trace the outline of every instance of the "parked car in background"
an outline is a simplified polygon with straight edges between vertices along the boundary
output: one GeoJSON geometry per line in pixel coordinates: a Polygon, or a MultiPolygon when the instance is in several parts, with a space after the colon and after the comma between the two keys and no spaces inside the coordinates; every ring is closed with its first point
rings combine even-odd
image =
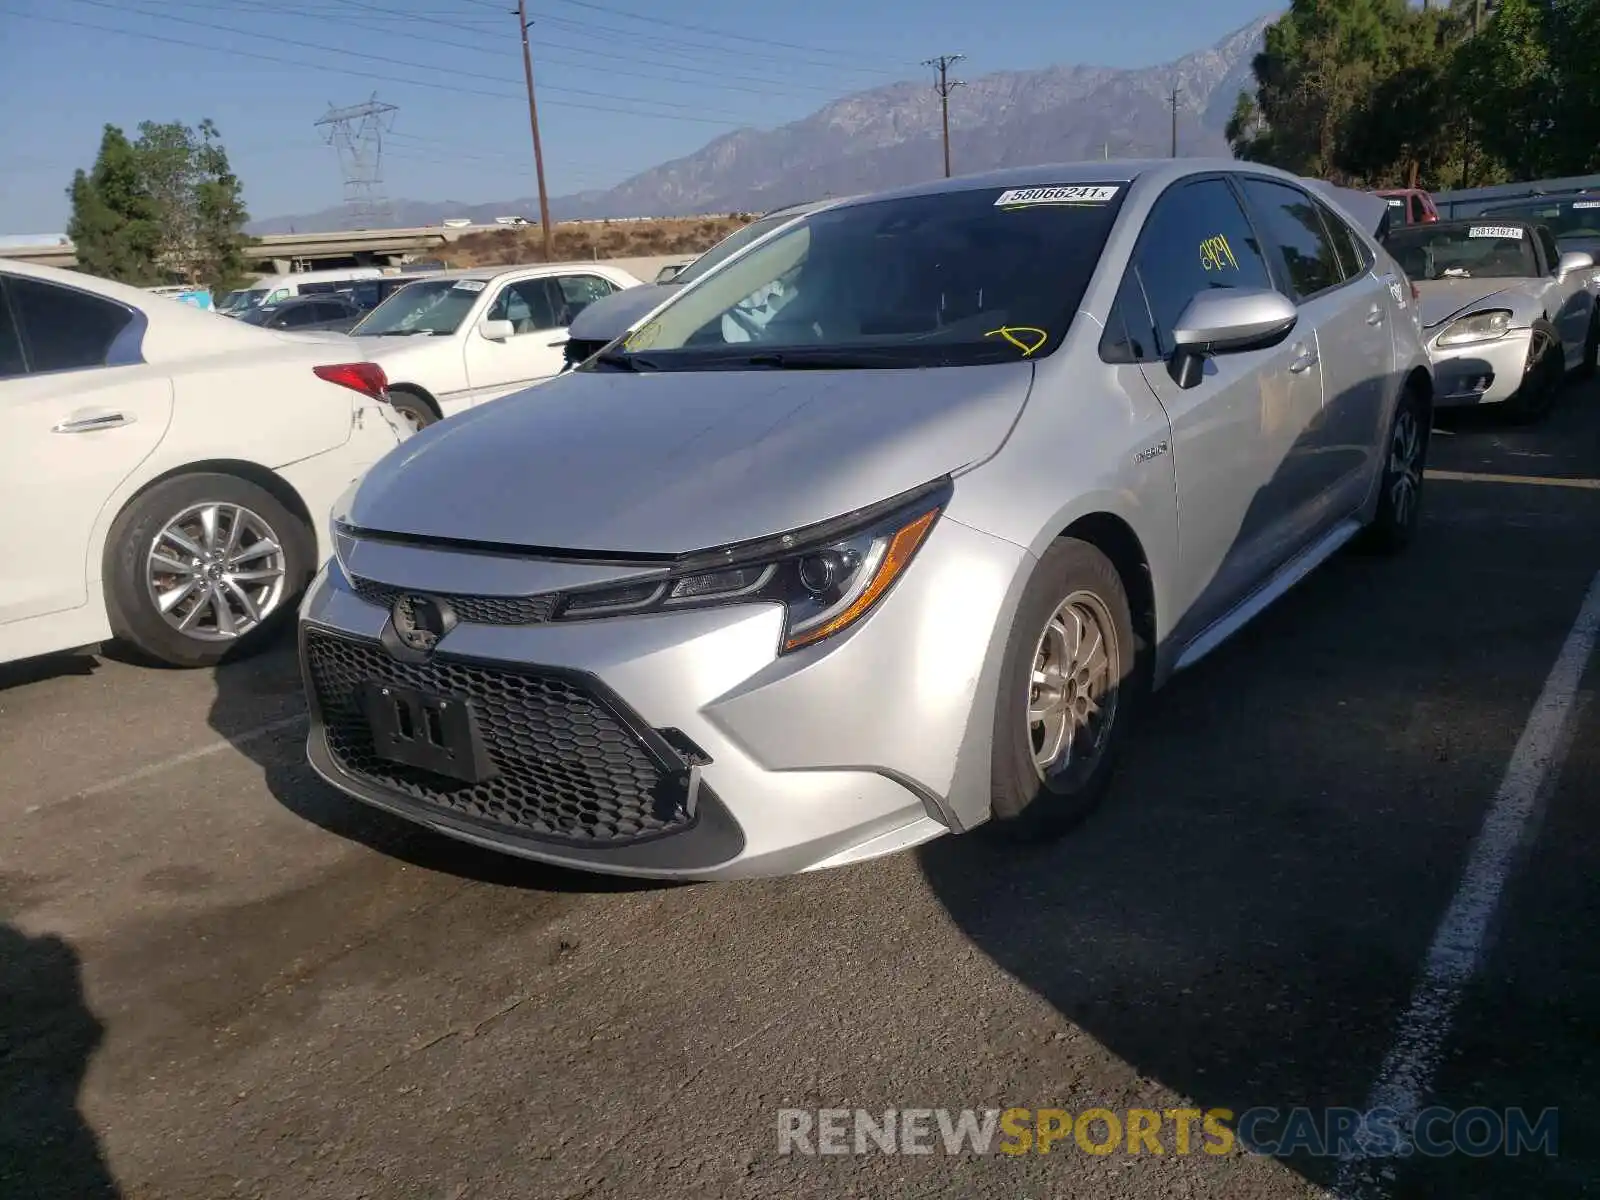
{"type": "Polygon", "coordinates": [[[412,282],[383,301],[350,331],[362,343],[362,354],[382,364],[390,380],[389,395],[397,411],[417,429],[472,406],[525,388],[560,373],[569,325],[587,306],[616,292],[644,286],[635,276],[606,263],[573,263],[510,267],[493,267],[447,272],[412,282]]]}
{"type": "Polygon", "coordinates": [[[418,280],[439,273],[443,268],[385,276],[378,278],[353,281],[339,288],[335,294],[355,305],[363,314],[369,312],[398,290],[418,280]]]}
{"type": "Polygon", "coordinates": [[[0,560],[0,662],[86,645],[117,636],[156,660],[184,667],[212,663],[290,618],[300,593],[330,549],[326,517],[335,498],[409,432],[386,403],[382,370],[360,359],[349,339],[301,340],[217,317],[130,287],[81,274],[9,262],[0,264],[0,560]]]}
{"type": "MultiPolygon", "coordinates": [[[[301,608],[301,657],[312,706],[309,758],[320,775],[356,798],[459,838],[519,855],[617,874],[711,878],[790,872],[860,861],[993,820],[1024,841],[1069,829],[1102,795],[1143,693],[1204,656],[1358,534],[1377,550],[1403,549],[1416,530],[1430,425],[1431,374],[1398,266],[1337,201],[1272,168],[1228,160],[1164,159],[1033,167],[934,183],[836,204],[790,223],[671,298],[624,341],[539,389],[538,402],[492,404],[422,433],[372,471],[335,509],[335,554],[301,608]],[[763,326],[744,327],[740,307],[754,294],[783,297],[763,326]]],[[[1373,618],[1352,604],[1352,631],[1373,618]]]]}
{"type": "Polygon", "coordinates": [[[246,323],[273,330],[296,330],[303,331],[324,330],[347,332],[364,316],[364,311],[352,303],[336,294],[287,300],[275,306],[247,310],[238,318],[246,323]]]}
{"type": "Polygon", "coordinates": [[[1479,218],[1505,218],[1534,222],[1548,227],[1561,250],[1588,253],[1600,262],[1600,192],[1585,190],[1573,190],[1490,204],[1480,212],[1479,218]]]}
{"type": "Polygon", "coordinates": [[[665,279],[658,275],[655,283],[628,290],[591,305],[573,324],[565,350],[565,365],[569,368],[581,362],[630,329],[633,324],[684,286],[691,284],[760,238],[800,216],[834,202],[825,200],[799,204],[771,211],[730,234],[698,258],[678,269],[665,279]]]}
{"type": "Polygon", "coordinates": [[[1394,230],[1386,245],[1416,287],[1424,333],[1435,370],[1438,406],[1499,404],[1510,419],[1535,420],[1549,410],[1569,369],[1593,374],[1600,351],[1600,319],[1589,283],[1596,260],[1586,251],[1562,251],[1548,226],[1497,214],[1394,230]]]}
{"type": "Polygon", "coordinates": [[[1430,194],[1423,189],[1380,189],[1376,194],[1384,198],[1391,207],[1396,225],[1408,225],[1432,223],[1440,220],[1440,215],[1430,194]]]}
{"type": "Polygon", "coordinates": [[[356,280],[378,278],[384,273],[377,267],[361,267],[302,272],[263,278],[247,289],[243,300],[228,311],[232,316],[252,308],[276,306],[286,300],[308,295],[329,295],[356,280]]]}

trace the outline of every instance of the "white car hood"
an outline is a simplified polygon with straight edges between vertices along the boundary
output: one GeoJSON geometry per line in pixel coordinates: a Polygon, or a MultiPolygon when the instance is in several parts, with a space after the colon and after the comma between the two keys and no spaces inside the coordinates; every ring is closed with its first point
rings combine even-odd
{"type": "Polygon", "coordinates": [[[991,456],[1000,447],[1026,399],[1034,373],[1032,363],[1013,363],[918,370],[573,372],[426,428],[373,468],[356,490],[342,519],[361,529],[456,541],[621,554],[674,555],[783,532],[870,506],[991,456]]]}

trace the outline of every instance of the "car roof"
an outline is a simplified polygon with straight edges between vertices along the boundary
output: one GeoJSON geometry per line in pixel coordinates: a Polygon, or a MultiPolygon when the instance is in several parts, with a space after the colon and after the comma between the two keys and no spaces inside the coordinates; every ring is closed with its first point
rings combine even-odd
{"type": "Polygon", "coordinates": [[[458,280],[465,279],[491,281],[511,274],[523,274],[536,275],[577,270],[592,271],[599,269],[622,270],[607,263],[584,260],[575,260],[562,262],[488,266],[448,269],[413,275],[406,283],[443,279],[458,280]]]}
{"type": "Polygon", "coordinates": [[[1500,207],[1507,207],[1555,201],[1557,202],[1594,196],[1598,194],[1594,189],[1564,189],[1564,190],[1536,193],[1520,197],[1506,197],[1492,202],[1485,207],[1485,211],[1500,207]]]}

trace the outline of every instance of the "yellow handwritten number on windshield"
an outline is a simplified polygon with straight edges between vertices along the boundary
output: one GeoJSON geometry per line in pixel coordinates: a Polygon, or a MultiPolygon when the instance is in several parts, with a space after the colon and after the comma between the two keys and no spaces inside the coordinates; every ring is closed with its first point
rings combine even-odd
{"type": "Polygon", "coordinates": [[[1001,336],[1021,351],[1024,358],[1028,357],[1039,350],[1049,339],[1048,331],[1036,327],[1006,326],[985,333],[984,337],[1001,336]]]}

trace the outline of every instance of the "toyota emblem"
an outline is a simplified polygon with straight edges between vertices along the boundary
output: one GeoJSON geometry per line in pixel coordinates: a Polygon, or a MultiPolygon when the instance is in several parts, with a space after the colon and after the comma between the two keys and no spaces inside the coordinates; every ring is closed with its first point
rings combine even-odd
{"type": "Polygon", "coordinates": [[[423,654],[431,653],[439,641],[456,623],[455,615],[447,604],[433,597],[415,594],[401,594],[392,606],[391,619],[396,636],[407,649],[423,654]]]}

